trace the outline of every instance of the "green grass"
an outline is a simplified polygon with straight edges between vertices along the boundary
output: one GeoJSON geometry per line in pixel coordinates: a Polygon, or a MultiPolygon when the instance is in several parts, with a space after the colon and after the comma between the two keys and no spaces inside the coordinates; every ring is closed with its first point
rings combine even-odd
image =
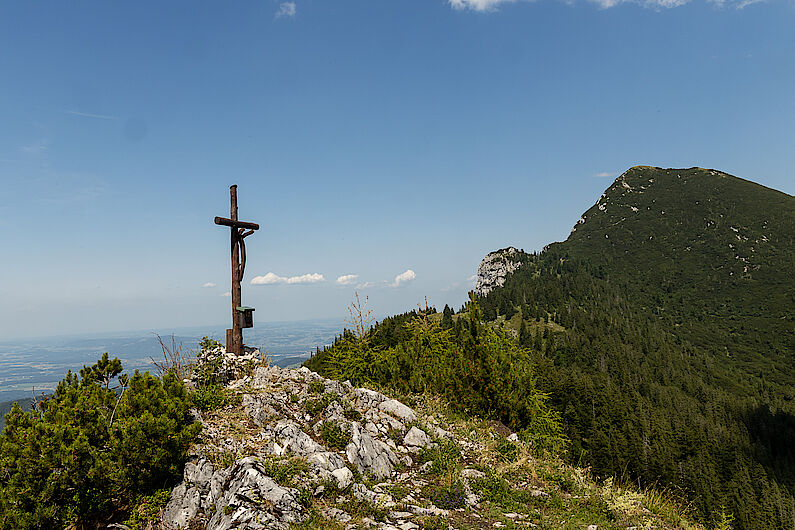
{"type": "Polygon", "coordinates": [[[202,411],[213,411],[227,406],[240,404],[242,397],[237,395],[234,391],[227,389],[219,385],[215,385],[202,386],[195,388],[189,393],[191,402],[196,408],[202,411]]]}
{"type": "Polygon", "coordinates": [[[306,400],[305,407],[306,412],[313,416],[316,416],[324,410],[333,402],[339,402],[340,398],[336,393],[327,393],[318,398],[306,400]]]}
{"type": "Polygon", "coordinates": [[[417,461],[422,464],[428,462],[432,463],[429,470],[429,474],[444,478],[452,477],[458,469],[461,459],[461,450],[455,442],[446,439],[442,439],[437,442],[436,447],[426,447],[417,455],[417,461]]]}
{"type": "Polygon", "coordinates": [[[307,473],[309,468],[307,462],[301,458],[293,457],[295,458],[273,459],[263,459],[260,463],[265,473],[273,479],[280,485],[294,487],[300,484],[301,475],[307,473]]]}

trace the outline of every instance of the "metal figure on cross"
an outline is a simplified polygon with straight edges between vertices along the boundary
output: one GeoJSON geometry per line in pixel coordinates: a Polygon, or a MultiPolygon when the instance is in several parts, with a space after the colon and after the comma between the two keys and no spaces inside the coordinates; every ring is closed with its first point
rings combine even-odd
{"type": "Polygon", "coordinates": [[[242,328],[249,328],[253,326],[252,312],[254,308],[241,305],[241,285],[246,263],[246,253],[244,239],[259,229],[259,224],[238,220],[237,192],[237,185],[231,185],[230,190],[231,206],[230,211],[230,218],[215,217],[214,222],[218,225],[229,226],[231,231],[232,294],[232,329],[226,329],[226,350],[237,355],[243,354],[244,348],[242,333],[242,328]]]}

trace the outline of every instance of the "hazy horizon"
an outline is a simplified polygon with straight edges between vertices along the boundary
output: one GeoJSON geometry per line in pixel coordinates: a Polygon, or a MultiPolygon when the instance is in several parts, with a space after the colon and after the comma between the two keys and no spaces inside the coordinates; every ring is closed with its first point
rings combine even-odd
{"type": "Polygon", "coordinates": [[[229,214],[229,185],[238,184],[240,219],[259,223],[261,229],[246,240],[248,255],[242,303],[255,307],[257,321],[290,321],[343,315],[357,289],[380,316],[408,311],[427,300],[438,307],[464,304],[480,261],[488,252],[511,245],[531,251],[562,239],[617,175],[634,165],[714,168],[789,193],[795,192],[793,139],[795,118],[795,3],[790,1],[706,0],[612,0],[540,1],[476,0],[373,2],[242,1],[230,4],[143,1],[125,4],[89,0],[78,4],[10,2],[0,4],[0,116],[0,246],[5,252],[0,271],[0,337],[38,336],[122,328],[157,329],[228,320],[230,269],[228,229],[213,225],[213,217],[229,214]]]}

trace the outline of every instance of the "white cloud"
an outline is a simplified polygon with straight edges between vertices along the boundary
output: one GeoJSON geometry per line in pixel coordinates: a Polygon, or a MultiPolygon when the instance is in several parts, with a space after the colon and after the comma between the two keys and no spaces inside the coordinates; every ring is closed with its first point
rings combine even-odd
{"type": "Polygon", "coordinates": [[[286,283],[291,284],[318,283],[325,280],[324,275],[317,273],[311,273],[298,276],[290,277],[286,279],[286,283]]]}
{"type": "MultiPolygon", "coordinates": [[[[678,7],[688,4],[691,0],[587,0],[603,9],[607,9],[626,4],[633,4],[655,10],[660,10],[678,7]]],[[[449,5],[456,10],[465,10],[477,12],[490,12],[495,11],[504,4],[515,3],[521,0],[448,0],[449,5]]],[[[719,8],[732,7],[739,10],[758,3],[766,2],[766,0],[706,0],[719,8]]],[[[569,0],[564,0],[569,4],[569,0]]]]}
{"type": "Polygon", "coordinates": [[[285,17],[294,18],[297,12],[296,3],[294,2],[285,2],[281,3],[277,12],[276,13],[276,18],[281,18],[285,17]]]}
{"type": "Polygon", "coordinates": [[[369,282],[364,282],[359,284],[356,286],[358,289],[362,289],[371,288],[375,286],[375,282],[371,282],[367,281],[369,282]]]}
{"type": "Polygon", "coordinates": [[[66,113],[71,115],[90,118],[106,120],[118,120],[120,117],[109,115],[104,115],[88,113],[75,111],[66,111],[66,113]]]}
{"type": "Polygon", "coordinates": [[[471,282],[475,282],[477,279],[477,274],[474,274],[468,278],[468,281],[471,282]]]}
{"type": "Polygon", "coordinates": [[[355,274],[349,274],[347,275],[340,275],[336,280],[337,285],[351,285],[355,283],[359,276],[355,274]]]}
{"type": "Polygon", "coordinates": [[[280,283],[286,280],[286,278],[281,277],[271,272],[269,272],[263,276],[257,276],[252,279],[250,283],[253,285],[263,285],[280,283]]]}
{"type": "Polygon", "coordinates": [[[203,288],[211,288],[216,286],[216,284],[211,282],[207,282],[202,285],[203,288]]]}
{"type": "Polygon", "coordinates": [[[512,3],[517,0],[449,0],[449,4],[455,9],[460,10],[464,10],[466,9],[481,12],[491,11],[495,10],[498,5],[506,3],[512,3]]]}
{"type": "Polygon", "coordinates": [[[396,276],[393,283],[392,282],[392,287],[398,287],[402,284],[413,280],[417,277],[414,271],[409,269],[404,272],[396,276]]]}
{"type": "Polygon", "coordinates": [[[621,4],[626,4],[630,3],[640,5],[647,8],[656,9],[666,9],[681,6],[687,4],[691,0],[589,0],[604,9],[612,8],[621,4]]]}
{"type": "Polygon", "coordinates": [[[594,177],[601,178],[605,178],[616,177],[618,173],[604,172],[601,172],[594,174],[594,177]]]}
{"type": "Polygon", "coordinates": [[[764,2],[766,0],[744,0],[737,4],[736,8],[739,10],[744,9],[744,8],[755,4],[764,2]]]}
{"type": "Polygon", "coordinates": [[[284,283],[285,284],[305,284],[316,283],[324,281],[325,279],[323,275],[318,273],[311,273],[289,277],[285,277],[279,276],[272,272],[269,272],[263,276],[257,276],[252,279],[250,283],[253,285],[264,285],[284,283]]]}
{"type": "Polygon", "coordinates": [[[231,291],[228,291],[221,294],[222,297],[230,297],[232,296],[231,291]]]}

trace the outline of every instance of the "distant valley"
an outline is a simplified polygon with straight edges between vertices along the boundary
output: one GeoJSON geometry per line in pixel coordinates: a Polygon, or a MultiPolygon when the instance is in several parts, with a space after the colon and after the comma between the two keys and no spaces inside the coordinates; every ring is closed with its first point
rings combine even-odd
{"type": "MultiPolygon", "coordinates": [[[[59,337],[0,342],[0,413],[6,414],[14,400],[22,400],[20,405],[29,406],[34,388],[37,396],[50,393],[69,370],[76,372],[85,365],[93,364],[105,352],[120,359],[126,372],[132,373],[135,369],[157,371],[149,358],[162,359],[162,351],[155,334],[138,331],[88,336],[59,337]]],[[[268,353],[276,365],[287,366],[300,363],[307,359],[315,348],[330,344],[344,326],[343,319],[320,319],[316,320],[289,322],[268,322],[258,323],[244,334],[246,343],[268,353]]],[[[186,350],[196,348],[203,335],[219,339],[225,335],[224,327],[187,328],[176,330],[175,340],[186,350]]],[[[171,335],[162,334],[162,338],[167,345],[171,346],[171,335]]],[[[4,421],[0,416],[0,429],[4,421]]]]}

